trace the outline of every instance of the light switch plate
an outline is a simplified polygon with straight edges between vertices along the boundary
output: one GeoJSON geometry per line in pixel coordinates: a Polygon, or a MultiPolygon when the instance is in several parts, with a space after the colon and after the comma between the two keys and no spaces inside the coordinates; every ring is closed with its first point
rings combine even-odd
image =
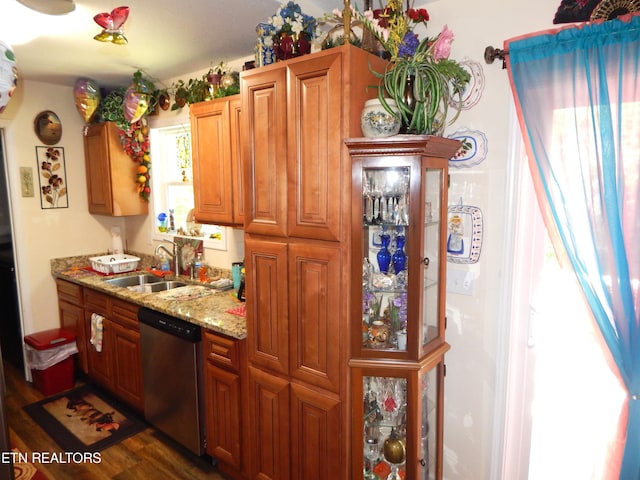
{"type": "Polygon", "coordinates": [[[447,271],[446,291],[449,293],[472,296],[474,291],[474,286],[475,276],[473,272],[456,269],[450,267],[447,271]]]}

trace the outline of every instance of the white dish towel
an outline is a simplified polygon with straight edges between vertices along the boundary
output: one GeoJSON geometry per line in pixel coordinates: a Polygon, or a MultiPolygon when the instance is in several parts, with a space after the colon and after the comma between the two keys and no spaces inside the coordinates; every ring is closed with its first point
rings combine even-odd
{"type": "Polygon", "coordinates": [[[90,342],[94,347],[97,352],[102,352],[103,327],[103,323],[104,317],[98,314],[93,313],[91,317],[91,335],[90,342]]]}

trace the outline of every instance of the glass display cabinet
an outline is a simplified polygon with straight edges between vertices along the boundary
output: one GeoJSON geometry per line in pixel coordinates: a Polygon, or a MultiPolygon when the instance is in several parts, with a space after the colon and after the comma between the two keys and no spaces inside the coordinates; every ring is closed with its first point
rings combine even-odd
{"type": "Polygon", "coordinates": [[[393,137],[346,139],[352,162],[352,302],[351,306],[352,334],[351,379],[354,405],[353,460],[353,477],[373,480],[438,479],[442,478],[442,413],[445,353],[450,347],[445,341],[445,289],[447,226],[448,161],[459,150],[460,142],[435,136],[399,135],[393,137]]]}

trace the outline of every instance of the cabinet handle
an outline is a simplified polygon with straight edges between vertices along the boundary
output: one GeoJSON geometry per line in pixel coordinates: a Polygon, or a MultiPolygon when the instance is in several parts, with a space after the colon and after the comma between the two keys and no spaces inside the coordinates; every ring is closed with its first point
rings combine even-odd
{"type": "Polygon", "coordinates": [[[425,467],[426,465],[426,461],[424,459],[420,459],[419,462],[422,467],[425,467]]]}
{"type": "Polygon", "coordinates": [[[426,257],[423,259],[423,263],[425,267],[429,267],[430,261],[428,257],[426,257]]]}

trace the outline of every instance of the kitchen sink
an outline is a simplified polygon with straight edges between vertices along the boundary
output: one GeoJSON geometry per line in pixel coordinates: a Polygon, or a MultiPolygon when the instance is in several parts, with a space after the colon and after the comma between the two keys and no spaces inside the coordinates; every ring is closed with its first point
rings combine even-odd
{"type": "Polygon", "coordinates": [[[156,292],[168,290],[175,288],[186,286],[186,283],[181,282],[177,281],[163,281],[161,282],[147,284],[143,287],[145,292],[156,292]]]}
{"type": "Polygon", "coordinates": [[[158,276],[147,274],[136,274],[136,275],[114,278],[105,280],[106,283],[121,287],[128,287],[147,284],[159,282],[161,280],[158,276]]]}
{"type": "Polygon", "coordinates": [[[179,281],[167,281],[157,276],[149,274],[138,274],[132,275],[103,280],[107,283],[116,286],[130,289],[142,293],[147,293],[158,292],[168,290],[186,285],[187,284],[179,281]]]}

